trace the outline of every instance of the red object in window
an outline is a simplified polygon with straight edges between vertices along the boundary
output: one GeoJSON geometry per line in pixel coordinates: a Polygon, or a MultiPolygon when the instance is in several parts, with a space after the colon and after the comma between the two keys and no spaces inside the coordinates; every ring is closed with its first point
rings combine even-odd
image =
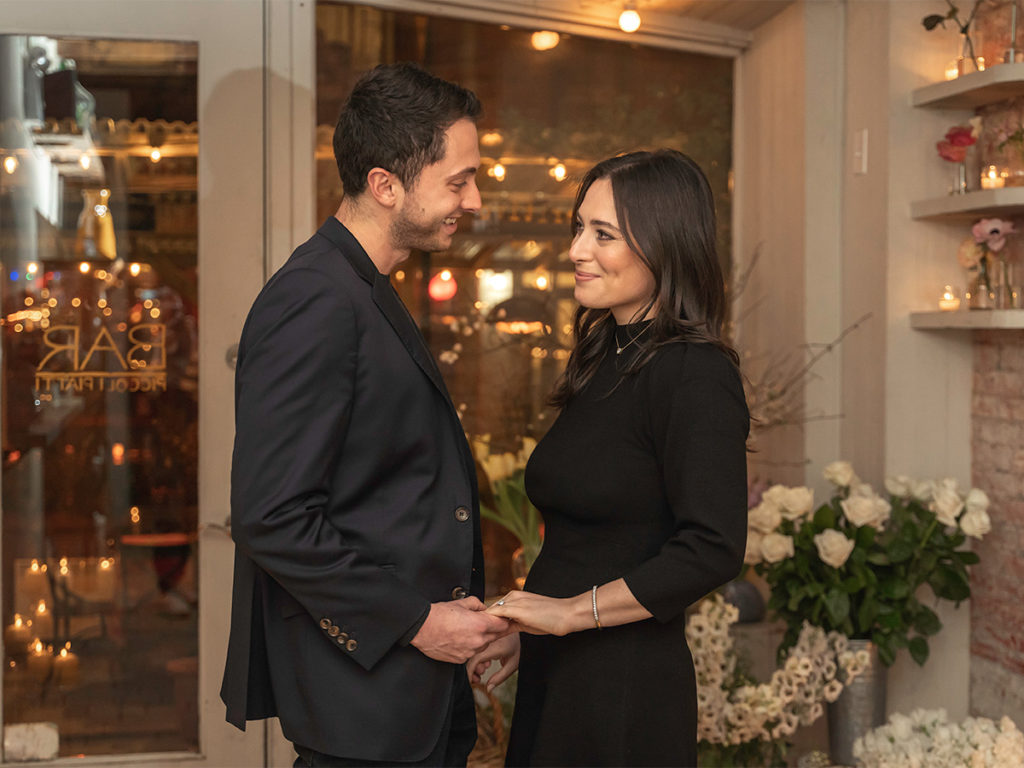
{"type": "Polygon", "coordinates": [[[445,270],[433,276],[428,284],[428,293],[431,299],[435,301],[447,301],[454,297],[457,291],[458,286],[450,271],[445,270]]]}

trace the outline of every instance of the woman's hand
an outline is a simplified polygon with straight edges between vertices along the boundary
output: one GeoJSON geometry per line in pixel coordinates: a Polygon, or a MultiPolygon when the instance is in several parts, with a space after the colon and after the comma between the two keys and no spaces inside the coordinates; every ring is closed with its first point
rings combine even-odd
{"type": "Polygon", "coordinates": [[[486,612],[511,620],[515,628],[532,634],[547,634],[561,636],[593,625],[589,594],[585,595],[587,601],[581,601],[582,596],[570,598],[554,598],[523,591],[512,591],[488,608],[486,612]],[[590,615],[590,625],[586,622],[590,615]]]}
{"type": "Polygon", "coordinates": [[[518,669],[520,654],[520,644],[518,632],[514,632],[494,641],[467,662],[467,669],[471,683],[480,683],[483,676],[495,660],[500,662],[500,668],[487,679],[486,685],[488,692],[506,680],[518,669]]]}

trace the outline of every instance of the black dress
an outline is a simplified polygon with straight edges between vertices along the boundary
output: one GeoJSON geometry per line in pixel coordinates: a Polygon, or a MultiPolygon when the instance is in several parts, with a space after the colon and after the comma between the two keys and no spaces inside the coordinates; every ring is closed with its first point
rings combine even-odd
{"type": "MultiPolygon", "coordinates": [[[[691,766],[696,764],[696,689],[693,663],[684,637],[686,607],[739,573],[743,558],[746,528],[746,441],[749,419],[739,374],[723,352],[708,344],[679,343],[663,346],[637,374],[623,379],[618,371],[637,345],[617,356],[611,347],[589,385],[566,406],[533,453],[526,469],[526,491],[545,519],[545,542],[524,589],[553,597],[571,597],[621,577],[654,618],[621,626],[577,632],[563,637],[523,635],[517,696],[506,761],[509,766],[691,766]]],[[[634,337],[644,325],[619,326],[619,338],[634,337]]]]}

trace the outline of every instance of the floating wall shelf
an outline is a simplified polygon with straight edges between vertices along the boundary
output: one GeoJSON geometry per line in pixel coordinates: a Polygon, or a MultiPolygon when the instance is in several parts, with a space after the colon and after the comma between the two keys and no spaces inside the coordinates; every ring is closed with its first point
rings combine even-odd
{"type": "Polygon", "coordinates": [[[963,330],[998,329],[1010,330],[1015,329],[1024,329],[1024,309],[1005,309],[1001,310],[974,310],[915,312],[910,315],[911,328],[922,330],[944,330],[959,329],[963,330]]]}
{"type": "Polygon", "coordinates": [[[931,84],[911,91],[910,101],[912,106],[947,109],[976,109],[982,106],[1024,95],[1024,63],[994,65],[983,71],[966,74],[953,80],[931,84]]]}
{"type": "Polygon", "coordinates": [[[915,219],[926,219],[973,218],[987,214],[1011,217],[1024,214],[1024,187],[1006,187],[1004,188],[972,191],[964,194],[954,194],[918,201],[914,201],[910,203],[911,217],[915,219]]]}

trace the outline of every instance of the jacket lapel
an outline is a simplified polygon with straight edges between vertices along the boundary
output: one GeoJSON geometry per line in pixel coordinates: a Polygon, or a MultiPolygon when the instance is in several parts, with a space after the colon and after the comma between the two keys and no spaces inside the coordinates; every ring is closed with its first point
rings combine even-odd
{"type": "Polygon", "coordinates": [[[442,377],[418,327],[392,286],[388,277],[380,273],[360,244],[338,220],[331,216],[317,232],[331,241],[361,277],[371,285],[373,300],[394,330],[412,358],[440,392],[454,414],[454,409],[442,377]]]}

